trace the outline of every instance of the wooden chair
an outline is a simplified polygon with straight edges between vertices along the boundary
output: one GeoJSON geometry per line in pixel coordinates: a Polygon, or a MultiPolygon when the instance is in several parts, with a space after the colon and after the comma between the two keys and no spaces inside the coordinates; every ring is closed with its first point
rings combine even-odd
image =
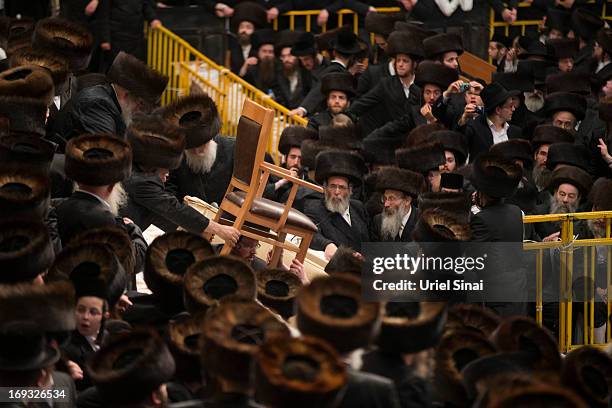
{"type": "MultiPolygon", "coordinates": [[[[271,262],[271,266],[277,266],[281,253],[281,249],[286,249],[297,253],[297,260],[303,262],[313,236],[317,231],[317,227],[307,216],[292,208],[298,187],[302,186],[323,193],[323,188],[292,176],[288,170],[264,161],[274,117],[273,112],[246,98],[238,125],[234,155],[234,164],[232,177],[224,198],[215,217],[215,221],[234,226],[245,236],[272,245],[274,249],[271,262]],[[286,204],[262,198],[270,174],[285,179],[293,183],[286,204]],[[287,233],[301,237],[300,246],[285,241],[287,233]],[[236,218],[231,221],[223,218],[225,211],[236,218]],[[249,226],[244,223],[259,226],[259,228],[249,226]],[[269,233],[263,230],[272,230],[269,233]]],[[[222,255],[229,254],[232,248],[227,241],[221,251],[222,255]]]]}
{"type": "Polygon", "coordinates": [[[496,67],[493,65],[466,51],[459,57],[459,61],[462,71],[468,75],[473,78],[480,78],[484,80],[487,84],[491,82],[493,73],[496,72],[496,67]]]}

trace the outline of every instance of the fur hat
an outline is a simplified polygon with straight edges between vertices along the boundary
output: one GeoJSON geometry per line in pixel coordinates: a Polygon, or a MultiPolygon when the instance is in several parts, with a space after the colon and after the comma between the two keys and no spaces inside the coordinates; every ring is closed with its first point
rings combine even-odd
{"type": "Polygon", "coordinates": [[[503,320],[497,328],[491,335],[491,339],[499,350],[509,352],[523,352],[527,353],[531,356],[530,360],[533,367],[539,370],[549,370],[556,373],[561,369],[561,357],[558,350],[558,346],[556,341],[546,329],[539,326],[533,319],[522,316],[512,316],[503,320]]]}
{"type": "Polygon", "coordinates": [[[421,212],[431,209],[438,208],[446,212],[454,215],[463,222],[467,222],[470,213],[471,203],[471,198],[468,194],[461,192],[429,192],[419,195],[418,203],[418,207],[421,212]]]}
{"type": "Polygon", "coordinates": [[[187,382],[196,381],[201,384],[200,350],[199,345],[204,323],[205,316],[204,312],[193,315],[184,314],[179,317],[175,317],[169,322],[167,334],[168,340],[168,347],[174,358],[176,367],[175,378],[182,382],[187,382]]]}
{"type": "Polygon", "coordinates": [[[436,346],[444,331],[447,315],[447,304],[443,302],[388,302],[385,306],[380,333],[376,341],[379,351],[395,353],[415,353],[436,346]]]}
{"type": "Polygon", "coordinates": [[[552,174],[548,189],[553,192],[562,184],[566,183],[574,186],[579,190],[581,197],[586,197],[591,189],[593,181],[589,173],[578,167],[568,165],[555,169],[552,174]]]}
{"type": "Polygon", "coordinates": [[[585,346],[574,350],[567,354],[564,360],[564,365],[561,373],[561,377],[563,385],[573,390],[585,400],[590,407],[607,407],[612,387],[612,358],[606,353],[592,346],[585,346]]]}
{"type": "Polygon", "coordinates": [[[482,357],[494,354],[496,350],[495,346],[484,336],[478,333],[469,331],[455,330],[444,335],[437,346],[434,358],[434,376],[433,383],[435,391],[440,400],[450,403],[457,406],[467,406],[467,394],[463,384],[463,376],[461,372],[467,364],[482,357]]]}
{"type": "Polygon", "coordinates": [[[392,13],[368,13],[365,18],[365,30],[371,33],[377,34],[381,35],[386,38],[394,31],[395,22],[405,20],[405,13],[399,12],[394,12],[392,13]]]}
{"type": "Polygon", "coordinates": [[[20,97],[38,100],[49,106],[55,93],[53,81],[48,70],[35,65],[21,66],[9,69],[0,73],[0,96],[11,97],[20,97]]]}
{"type": "Polygon", "coordinates": [[[64,84],[67,78],[69,68],[66,60],[57,55],[45,50],[37,50],[30,48],[25,48],[14,53],[9,60],[9,64],[11,68],[27,65],[32,65],[47,69],[50,74],[54,84],[56,95],[59,91],[59,88],[64,84]]]}
{"type": "Polygon", "coordinates": [[[566,142],[561,142],[550,144],[548,152],[546,166],[549,170],[554,170],[557,165],[563,164],[578,167],[586,171],[588,171],[590,159],[590,153],[584,146],[566,142]]]}
{"type": "Polygon", "coordinates": [[[552,117],[553,114],[560,111],[567,111],[571,113],[575,116],[577,121],[583,120],[586,114],[587,104],[586,100],[583,96],[567,92],[555,92],[546,96],[544,110],[547,116],[552,117]]]}
{"type": "Polygon", "coordinates": [[[520,160],[523,162],[524,168],[531,168],[533,163],[532,148],[528,140],[520,139],[515,139],[495,144],[488,150],[493,154],[498,154],[506,158],[513,160],[520,160]]]}
{"type": "Polygon", "coordinates": [[[451,83],[458,80],[459,78],[457,71],[445,66],[445,65],[430,61],[422,61],[417,67],[415,73],[415,83],[422,88],[427,84],[433,84],[439,86],[443,92],[445,91],[451,83]]]}
{"type": "Polygon", "coordinates": [[[302,32],[299,37],[296,41],[291,50],[291,54],[295,56],[313,56],[317,54],[317,50],[316,46],[315,37],[312,33],[308,32],[302,32]]]}
{"type": "Polygon", "coordinates": [[[593,12],[585,8],[576,8],[571,15],[571,27],[576,37],[578,37],[588,41],[596,37],[599,30],[604,26],[604,22],[600,17],[593,12]]]}
{"type": "Polygon", "coordinates": [[[34,99],[17,96],[0,96],[0,118],[7,123],[0,123],[0,125],[9,128],[0,129],[0,133],[5,134],[10,131],[19,133],[34,134],[40,137],[46,136],[45,124],[47,111],[48,106],[44,100],[34,99]]]}
{"type": "Polygon", "coordinates": [[[510,49],[512,46],[512,39],[509,37],[499,32],[494,32],[490,40],[490,42],[494,42],[500,44],[505,48],[510,49]]]}
{"type": "Polygon", "coordinates": [[[166,121],[175,126],[183,129],[185,134],[186,142],[185,150],[201,146],[208,142],[219,133],[221,126],[218,110],[214,100],[205,94],[182,97],[170,104],[160,109],[156,112],[166,121]]]}
{"type": "Polygon", "coordinates": [[[552,63],[554,60],[552,53],[553,51],[550,46],[539,41],[532,41],[529,45],[525,52],[520,53],[518,56],[518,60],[526,60],[545,61],[548,63],[552,63]]]}
{"type": "Polygon", "coordinates": [[[287,30],[283,30],[278,33],[275,45],[275,50],[278,58],[283,48],[292,48],[293,46],[298,40],[301,36],[301,32],[297,31],[287,30]]]}
{"type": "Polygon", "coordinates": [[[99,244],[86,244],[69,247],[61,251],[49,271],[48,280],[71,280],[75,288],[77,299],[86,296],[92,296],[107,300],[112,309],[126,289],[128,276],[109,245],[99,244]]]}
{"type": "Polygon", "coordinates": [[[232,32],[237,33],[240,23],[244,21],[251,22],[255,27],[256,30],[267,26],[267,16],[265,7],[253,1],[242,1],[234,6],[234,13],[231,19],[231,28],[232,32]]]}
{"type": "Polygon", "coordinates": [[[114,136],[99,134],[85,134],[76,138],[70,139],[66,145],[65,170],[66,176],[79,183],[91,186],[105,186],[120,182],[130,177],[132,165],[132,151],[129,144],[124,140],[114,136]]]}
{"type": "Polygon", "coordinates": [[[183,297],[183,287],[184,277],[189,267],[195,263],[213,256],[214,252],[209,242],[201,236],[184,231],[173,231],[157,237],[148,248],[146,253],[144,271],[144,279],[148,287],[152,292],[160,307],[175,312],[184,310],[183,297]]]}
{"type": "Polygon", "coordinates": [[[463,53],[464,49],[462,39],[458,34],[442,33],[427,38],[423,41],[423,45],[426,59],[431,60],[435,59],[445,53],[453,51],[460,55],[463,53]]]}
{"type": "Polygon", "coordinates": [[[44,333],[35,323],[30,321],[19,320],[5,323],[0,325],[0,365],[5,376],[10,372],[15,371],[25,373],[35,370],[39,371],[43,368],[52,366],[60,359],[60,351],[56,348],[51,346],[47,340],[44,333]]]}
{"type": "Polygon", "coordinates": [[[335,36],[332,41],[332,47],[335,52],[346,55],[351,55],[358,54],[361,50],[357,36],[353,32],[349,26],[345,26],[340,28],[337,32],[335,36]]]}
{"type": "Polygon", "coordinates": [[[574,143],[574,135],[570,132],[562,128],[545,124],[537,126],[534,130],[531,142],[532,148],[534,152],[538,150],[539,147],[545,144],[548,145],[561,142],[574,143]]]}
{"type": "Polygon", "coordinates": [[[554,55],[556,59],[574,58],[578,55],[578,42],[576,39],[564,38],[560,38],[558,39],[551,39],[546,42],[554,51],[554,55]]]}
{"type": "Polygon", "coordinates": [[[355,90],[353,82],[354,81],[353,76],[348,72],[334,72],[324,75],[321,79],[321,93],[327,96],[332,91],[338,91],[346,93],[349,99],[350,98],[355,95],[355,90]]]}
{"type": "Polygon", "coordinates": [[[559,92],[571,93],[587,97],[591,91],[591,80],[589,74],[578,71],[577,72],[571,71],[573,72],[562,72],[546,75],[545,80],[545,87],[548,95],[555,94],[559,92]]]}
{"type": "Polygon", "coordinates": [[[446,328],[447,333],[455,330],[473,332],[487,337],[497,328],[502,319],[490,309],[474,304],[455,304],[449,310],[446,328]]]}
{"type": "Polygon", "coordinates": [[[607,123],[608,122],[612,122],[612,97],[605,97],[600,100],[599,107],[599,118],[603,121],[607,123]]]}
{"type": "Polygon", "coordinates": [[[365,163],[360,155],[346,151],[338,150],[327,150],[319,153],[316,158],[315,171],[315,179],[318,184],[323,185],[329,177],[337,176],[349,178],[349,182],[355,185],[361,185],[363,176],[366,172],[365,163]]]}
{"type": "Polygon", "coordinates": [[[361,135],[359,132],[360,129],[352,124],[347,125],[349,126],[340,126],[328,125],[319,127],[318,135],[319,143],[326,146],[344,150],[360,150],[362,147],[362,142],[361,135]]]}
{"type": "Polygon", "coordinates": [[[396,157],[397,163],[400,168],[414,171],[425,175],[432,170],[438,170],[440,165],[444,164],[446,160],[443,146],[439,143],[427,143],[415,147],[396,150],[396,157]]]}
{"type": "Polygon", "coordinates": [[[417,126],[409,132],[404,142],[404,147],[413,147],[422,145],[432,141],[431,136],[433,132],[445,130],[444,126],[438,123],[433,123],[429,124],[425,124],[417,126]]]}
{"type": "Polygon", "coordinates": [[[254,32],[251,36],[251,46],[252,44],[251,52],[257,55],[257,52],[261,46],[268,44],[275,45],[277,41],[277,32],[273,30],[268,28],[259,29],[254,32]]]}
{"type": "Polygon", "coordinates": [[[78,247],[82,245],[93,244],[101,244],[109,247],[122,265],[127,275],[130,276],[139,272],[135,270],[136,265],[135,252],[135,247],[130,237],[126,231],[120,227],[116,226],[105,227],[88,229],[75,236],[63,245],[67,248],[78,247]]]}
{"type": "Polygon", "coordinates": [[[62,281],[60,282],[50,282],[42,285],[27,283],[0,285],[0,323],[16,320],[25,320],[34,322],[46,333],[69,332],[75,329],[75,307],[76,303],[73,286],[70,282],[62,281]]]}
{"type": "Polygon", "coordinates": [[[39,275],[45,272],[53,264],[54,252],[47,228],[42,222],[10,219],[0,222],[0,283],[14,283],[31,281],[39,275]]]}
{"type": "Polygon", "coordinates": [[[383,192],[388,189],[401,191],[415,199],[422,193],[426,191],[427,187],[425,180],[422,174],[410,170],[402,169],[395,167],[382,167],[377,174],[376,186],[376,190],[383,192]]]}
{"type": "Polygon", "coordinates": [[[301,147],[302,158],[301,163],[303,168],[307,168],[310,170],[314,170],[316,165],[316,156],[320,153],[325,150],[329,150],[330,146],[326,146],[320,143],[317,140],[307,139],[302,142],[301,147]]]}
{"type": "Polygon", "coordinates": [[[297,293],[303,285],[300,279],[292,272],[280,269],[266,269],[257,273],[257,298],[263,304],[279,314],[287,321],[294,314],[294,300],[297,293]]]}
{"type": "MultiPolygon", "coordinates": [[[[492,76],[492,82],[498,83],[508,90],[514,91],[529,92],[533,92],[535,86],[533,74],[530,72],[526,72],[514,72],[510,73],[504,72],[494,72],[492,76]]],[[[522,64],[521,67],[525,67],[522,64]]]]}
{"type": "Polygon", "coordinates": [[[322,33],[317,34],[314,36],[316,44],[316,46],[321,53],[325,51],[330,53],[333,49],[333,43],[338,32],[345,30],[349,31],[352,30],[350,26],[347,25],[328,30],[322,33]]]}
{"type": "Polygon", "coordinates": [[[7,136],[0,136],[0,166],[26,166],[36,170],[45,174],[49,172],[56,147],[54,143],[45,140],[35,135],[12,134],[7,136]]]}
{"type": "MultiPolygon", "coordinates": [[[[389,36],[386,43],[388,44],[386,52],[390,57],[394,57],[399,54],[405,54],[416,60],[421,60],[424,56],[424,52],[422,42],[417,38],[413,36],[408,31],[394,31],[389,36]]],[[[375,13],[371,13],[368,15],[377,14],[375,13]]]]}
{"type": "Polygon", "coordinates": [[[468,241],[471,236],[469,224],[461,220],[453,214],[449,213],[437,208],[433,208],[422,212],[413,232],[413,239],[417,242],[427,243],[438,242],[468,241]]]}
{"type": "Polygon", "coordinates": [[[208,311],[200,340],[201,364],[211,376],[220,378],[232,382],[234,386],[241,386],[246,392],[251,388],[252,380],[252,370],[254,363],[254,356],[264,342],[278,337],[286,341],[290,338],[289,328],[284,322],[262,305],[251,300],[242,300],[230,299],[222,302],[217,306],[208,311]]]}
{"type": "Polygon", "coordinates": [[[184,298],[186,310],[191,313],[206,310],[219,302],[222,298],[230,296],[251,301],[256,298],[257,286],[255,274],[252,268],[246,263],[238,258],[222,256],[214,256],[190,265],[184,278],[184,298]]]}
{"type": "Polygon", "coordinates": [[[156,115],[138,115],[133,120],[127,131],[127,138],[131,146],[133,153],[133,161],[141,166],[145,168],[155,168],[172,170],[178,168],[181,163],[186,144],[185,134],[180,128],[175,126],[156,115]]]}
{"type": "Polygon", "coordinates": [[[255,380],[258,398],[264,404],[274,407],[292,407],[296,408],[325,407],[336,407],[343,396],[343,392],[348,380],[347,369],[335,350],[325,342],[316,338],[307,336],[298,338],[275,338],[265,342],[255,356],[256,366],[255,380]]]}
{"type": "Polygon", "coordinates": [[[511,160],[491,153],[485,153],[478,156],[473,164],[471,180],[477,190],[495,198],[506,198],[512,196],[516,190],[522,177],[522,169],[511,160]]]}
{"type": "Polygon", "coordinates": [[[587,408],[588,405],[574,393],[566,389],[554,385],[542,384],[529,385],[518,387],[510,387],[492,392],[490,394],[487,407],[553,407],[576,408],[587,408]]]}
{"type": "Polygon", "coordinates": [[[36,25],[32,42],[33,48],[49,51],[67,60],[69,64],[70,71],[74,72],[78,71],[85,70],[89,64],[94,42],[93,37],[89,30],[80,24],[58,17],[51,17],[39,21],[36,25]]]}
{"type": "Polygon", "coordinates": [[[31,168],[26,165],[14,165],[0,170],[0,218],[17,218],[38,219],[42,220],[46,217],[50,203],[50,190],[49,179],[46,174],[31,168]]]}
{"type": "Polygon", "coordinates": [[[301,148],[302,142],[309,139],[313,140],[319,138],[316,130],[302,126],[291,125],[285,128],[284,128],[281,134],[278,147],[278,151],[286,157],[291,149],[292,148],[301,148]]]}
{"type": "Polygon", "coordinates": [[[142,401],[161,385],[167,382],[173,377],[175,370],[175,364],[172,356],[163,340],[153,329],[137,329],[131,332],[122,333],[115,336],[102,347],[86,364],[85,368],[97,390],[103,403],[117,405],[122,404],[137,403],[142,401]]]}
{"type": "Polygon", "coordinates": [[[437,32],[425,29],[425,25],[414,20],[412,21],[399,21],[395,22],[395,30],[400,31],[408,32],[418,43],[422,43],[425,39],[437,35],[437,32]]]}
{"type": "Polygon", "coordinates": [[[317,337],[327,341],[340,353],[344,354],[360,348],[368,346],[378,333],[381,322],[381,305],[377,303],[364,303],[361,294],[361,285],[359,279],[352,275],[338,274],[327,277],[320,277],[313,280],[309,285],[302,288],[298,294],[296,301],[297,307],[297,327],[303,334],[317,337]]]}
{"type": "Polygon", "coordinates": [[[432,141],[438,142],[442,144],[444,149],[453,152],[458,167],[459,167],[465,164],[468,152],[467,146],[464,137],[464,135],[458,132],[447,130],[433,131],[430,136],[432,141]]]}
{"type": "Polygon", "coordinates": [[[352,248],[341,245],[336,251],[325,267],[323,271],[330,275],[337,273],[350,274],[361,276],[362,269],[364,264],[364,261],[355,255],[355,252],[352,248]]]}
{"type": "Polygon", "coordinates": [[[115,58],[107,73],[108,80],[124,88],[137,97],[141,98],[151,104],[155,104],[159,102],[168,82],[168,77],[160,73],[149,67],[143,62],[131,55],[121,51],[115,58]]]}
{"type": "Polygon", "coordinates": [[[607,178],[602,177],[597,179],[593,185],[590,192],[590,202],[592,203],[594,211],[608,211],[612,210],[612,180],[607,178]]]}

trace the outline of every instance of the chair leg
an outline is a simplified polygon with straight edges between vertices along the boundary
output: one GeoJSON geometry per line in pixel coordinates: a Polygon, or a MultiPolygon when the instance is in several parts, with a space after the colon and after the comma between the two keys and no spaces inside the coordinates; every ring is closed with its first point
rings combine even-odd
{"type": "MultiPolygon", "coordinates": [[[[269,265],[270,268],[277,268],[281,259],[280,259],[282,252],[283,254],[282,248],[275,246],[274,245],[272,256],[269,265]]],[[[277,241],[282,242],[284,242],[286,238],[286,232],[282,232],[278,234],[278,238],[277,241]]]]}
{"type": "Polygon", "coordinates": [[[313,236],[312,232],[304,235],[303,234],[302,239],[299,247],[299,251],[296,255],[296,258],[302,263],[303,263],[310,245],[313,236]]]}

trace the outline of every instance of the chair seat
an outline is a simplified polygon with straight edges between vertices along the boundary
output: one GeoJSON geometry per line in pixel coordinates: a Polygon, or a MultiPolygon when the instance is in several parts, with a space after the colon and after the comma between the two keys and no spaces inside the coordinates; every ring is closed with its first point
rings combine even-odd
{"type": "MultiPolygon", "coordinates": [[[[259,216],[269,218],[273,220],[279,220],[284,212],[284,205],[274,201],[263,198],[254,198],[251,208],[251,213],[259,216]]],[[[291,208],[288,214],[286,224],[314,232],[317,232],[317,226],[313,223],[311,219],[299,211],[291,208]]],[[[245,200],[246,193],[241,191],[236,191],[228,194],[224,197],[237,206],[242,206],[245,200]]]]}

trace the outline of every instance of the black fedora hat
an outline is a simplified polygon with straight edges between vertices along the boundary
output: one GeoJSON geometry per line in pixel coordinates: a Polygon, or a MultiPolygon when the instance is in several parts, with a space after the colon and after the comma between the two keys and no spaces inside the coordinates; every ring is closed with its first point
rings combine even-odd
{"type": "Polygon", "coordinates": [[[316,45],[315,38],[313,34],[309,32],[302,32],[301,34],[293,45],[291,50],[291,54],[295,56],[313,56],[317,54],[317,50],[316,45]]]}
{"type": "Polygon", "coordinates": [[[597,33],[604,25],[604,21],[596,14],[588,9],[580,7],[574,10],[571,17],[571,27],[575,35],[576,36],[588,41],[596,37],[597,33]]]}
{"type": "Polygon", "coordinates": [[[495,82],[492,82],[484,88],[481,92],[480,96],[483,101],[485,110],[487,114],[494,112],[495,108],[503,104],[510,98],[519,95],[520,91],[515,90],[509,91],[500,84],[495,82]]]}
{"type": "Polygon", "coordinates": [[[339,30],[336,35],[332,43],[333,50],[341,54],[350,55],[358,54],[361,50],[357,36],[355,35],[349,27],[343,27],[343,29],[339,30]]]}
{"type": "Polygon", "coordinates": [[[0,366],[3,371],[28,371],[47,367],[52,365],[58,361],[60,357],[60,353],[58,349],[53,347],[48,344],[45,334],[34,322],[28,321],[16,320],[0,325],[0,366]]]}

